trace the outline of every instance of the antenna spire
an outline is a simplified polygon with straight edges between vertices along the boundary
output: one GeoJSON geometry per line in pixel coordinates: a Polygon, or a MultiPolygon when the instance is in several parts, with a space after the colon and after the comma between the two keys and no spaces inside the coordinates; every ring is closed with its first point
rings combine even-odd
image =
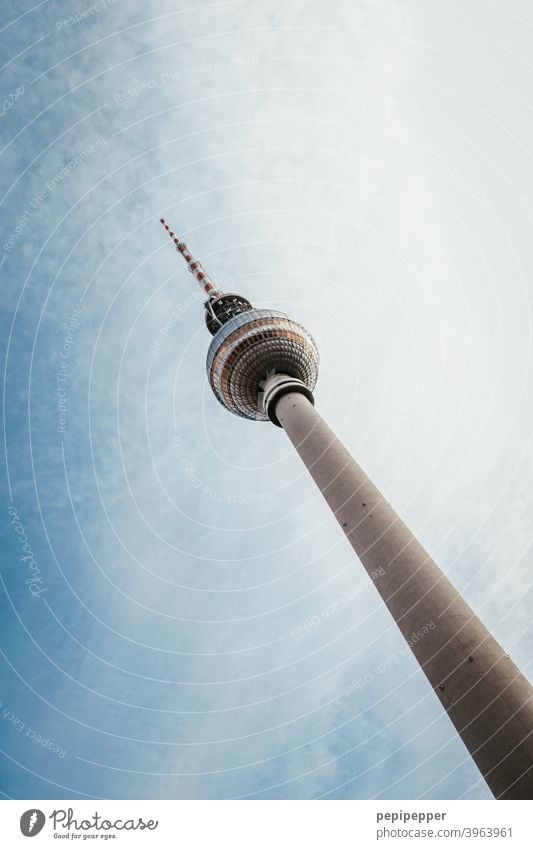
{"type": "Polygon", "coordinates": [[[177,250],[183,257],[187,263],[189,270],[194,276],[205,293],[209,296],[215,296],[220,294],[220,290],[204,270],[200,262],[193,257],[189,251],[186,245],[170,228],[164,218],[160,218],[160,222],[167,231],[175,244],[177,250]]]}

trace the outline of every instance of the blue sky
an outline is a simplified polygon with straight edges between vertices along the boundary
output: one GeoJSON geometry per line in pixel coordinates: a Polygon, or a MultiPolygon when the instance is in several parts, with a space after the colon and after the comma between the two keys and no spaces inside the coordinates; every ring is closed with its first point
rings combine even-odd
{"type": "Polygon", "coordinates": [[[235,418],[218,406],[205,381],[206,330],[193,282],[157,221],[164,214],[223,289],[242,291],[255,305],[283,309],[311,330],[321,350],[318,408],[527,675],[531,675],[530,571],[533,507],[531,328],[533,174],[530,151],[531,11],[525,2],[354,2],[161,2],[154,11],[136,0],[72,4],[45,1],[35,6],[13,3],[0,34],[7,63],[2,70],[2,344],[4,379],[0,722],[1,740],[0,790],[7,798],[489,798],[488,791],[377,595],[280,429],[235,418]]]}

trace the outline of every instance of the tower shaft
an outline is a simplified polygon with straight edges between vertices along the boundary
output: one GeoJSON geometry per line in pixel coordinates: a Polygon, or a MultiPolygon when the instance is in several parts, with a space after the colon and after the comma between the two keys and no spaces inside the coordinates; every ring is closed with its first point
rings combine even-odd
{"type": "Polygon", "coordinates": [[[288,391],[273,400],[271,411],[292,442],[330,507],[352,547],[363,564],[447,713],[496,798],[507,799],[533,799],[533,688],[482,623],[317,412],[308,397],[299,391],[288,391]]]}

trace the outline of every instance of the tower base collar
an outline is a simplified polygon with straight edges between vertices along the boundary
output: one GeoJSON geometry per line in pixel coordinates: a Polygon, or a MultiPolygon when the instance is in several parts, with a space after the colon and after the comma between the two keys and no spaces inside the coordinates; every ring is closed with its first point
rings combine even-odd
{"type": "Polygon", "coordinates": [[[292,377],[286,374],[273,374],[266,379],[263,384],[263,389],[259,399],[262,404],[264,410],[273,424],[279,427],[283,427],[276,416],[275,408],[277,403],[282,396],[288,393],[299,393],[305,395],[314,406],[314,397],[312,391],[304,382],[297,378],[292,377]]]}

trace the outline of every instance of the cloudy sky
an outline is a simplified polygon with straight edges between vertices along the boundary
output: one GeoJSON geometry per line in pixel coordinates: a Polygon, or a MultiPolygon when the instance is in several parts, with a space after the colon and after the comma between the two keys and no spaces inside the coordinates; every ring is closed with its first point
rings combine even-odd
{"type": "Polygon", "coordinates": [[[481,777],[281,429],[234,418],[217,404],[205,381],[206,333],[196,286],[157,221],[164,214],[223,288],[244,293],[255,305],[282,309],[309,327],[321,350],[317,407],[519,665],[531,676],[530,577],[533,507],[531,324],[533,189],[531,98],[533,14],[527,0],[412,0],[404,2],[287,0],[163,1],[153,8],[138,0],[46,1],[12,3],[3,24],[1,245],[4,424],[0,646],[1,792],[6,798],[490,798],[481,777]]]}

